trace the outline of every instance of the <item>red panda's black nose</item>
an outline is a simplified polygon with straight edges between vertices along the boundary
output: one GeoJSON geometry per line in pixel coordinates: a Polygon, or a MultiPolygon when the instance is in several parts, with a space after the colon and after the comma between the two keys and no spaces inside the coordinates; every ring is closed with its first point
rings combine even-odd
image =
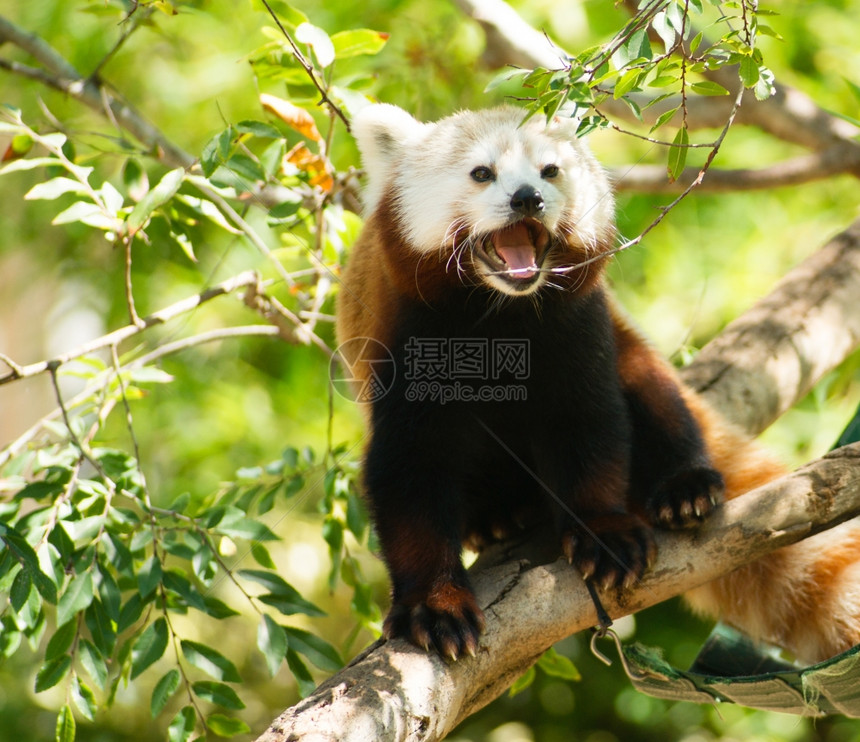
{"type": "Polygon", "coordinates": [[[511,198],[510,205],[513,211],[524,216],[533,217],[540,213],[544,208],[544,202],[541,192],[531,186],[525,185],[517,189],[511,198]]]}

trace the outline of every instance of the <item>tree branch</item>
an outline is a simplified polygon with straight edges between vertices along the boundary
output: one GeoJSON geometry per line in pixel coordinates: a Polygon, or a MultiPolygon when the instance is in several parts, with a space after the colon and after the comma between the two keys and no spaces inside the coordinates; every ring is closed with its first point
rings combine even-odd
{"type": "MultiPolygon", "coordinates": [[[[450,664],[399,641],[376,645],[305,700],[281,714],[257,742],[284,742],[289,739],[358,739],[433,740],[441,738],[461,720],[497,696],[556,640],[597,623],[594,608],[581,579],[563,561],[535,567],[536,562],[508,558],[490,565],[483,556],[472,572],[480,604],[484,607],[488,625],[477,657],[450,664]]],[[[802,395],[825,372],[839,363],[860,343],[860,314],[856,310],[856,297],[860,292],[860,219],[779,282],[773,293],[735,322],[701,352],[682,376],[720,412],[748,432],[758,432],[802,395]]],[[[860,513],[860,444],[855,444],[728,504],[696,534],[660,534],[658,562],[636,589],[604,604],[612,616],[620,616],[667,599],[728,572],[768,552],[860,513]]]]}
{"type": "MultiPolygon", "coordinates": [[[[377,739],[426,742],[441,739],[461,721],[499,695],[555,641],[597,624],[594,606],[580,577],[563,559],[541,565],[524,558],[512,561],[506,552],[502,562],[471,571],[479,604],[484,608],[487,625],[477,656],[449,664],[400,640],[376,645],[341,672],[321,685],[313,695],[281,714],[257,742],[283,742],[300,739],[350,741],[377,739]]],[[[601,598],[614,618],[655,604],[710,581],[777,548],[836,525],[860,513],[860,443],[839,450],[778,481],[727,503],[696,533],[660,533],[658,562],[634,589],[601,598]]]]}
{"type": "Polygon", "coordinates": [[[860,218],[834,237],[818,251],[784,277],[770,294],[729,325],[698,354],[694,362],[682,372],[682,379],[725,417],[750,434],[758,434],[807,393],[825,373],[839,364],[860,344],[860,315],[857,298],[860,294],[860,218]]]}
{"type": "MultiPolygon", "coordinates": [[[[10,373],[0,377],[0,385],[20,379],[37,375],[75,359],[115,345],[154,326],[162,324],[182,314],[189,312],[212,299],[232,292],[242,288],[256,287],[260,281],[259,275],[254,271],[245,271],[202,292],[174,303],[144,318],[140,324],[129,324],[52,359],[22,366],[12,362],[4,357],[0,357],[12,369],[10,373]]],[[[297,319],[297,323],[301,326],[301,321],[297,319]]]]}
{"type": "MultiPolygon", "coordinates": [[[[13,61],[0,58],[0,69],[33,80],[63,93],[90,108],[130,134],[153,156],[169,167],[195,168],[197,160],[169,139],[128,102],[120,99],[99,77],[85,78],[55,50],[37,35],[23,30],[0,14],[0,45],[6,42],[16,45],[44,66],[44,70],[13,61]]],[[[253,192],[251,202],[264,208],[270,208],[287,200],[293,200],[295,194],[284,187],[274,184],[266,184],[253,192]]],[[[316,205],[314,197],[308,194],[305,198],[307,208],[313,210],[316,205]]],[[[347,193],[346,203],[355,205],[354,199],[350,200],[347,193]]]]}
{"type": "Polygon", "coordinates": [[[169,140],[126,101],[119,100],[114,93],[108,91],[101,81],[84,77],[55,50],[35,34],[24,31],[4,17],[0,15],[0,43],[10,42],[28,53],[47,68],[46,72],[5,60],[0,60],[0,68],[35,79],[80,101],[94,110],[107,116],[128,131],[151,152],[156,152],[158,157],[169,166],[189,168],[196,160],[169,140]]]}
{"type": "MultiPolygon", "coordinates": [[[[706,177],[698,187],[698,192],[734,192],[767,189],[804,184],[842,174],[852,174],[860,178],[860,149],[852,143],[842,142],[824,150],[759,169],[743,169],[731,170],[709,169],[706,177]]],[[[665,166],[655,165],[639,165],[629,168],[619,167],[609,170],[616,191],[631,191],[653,193],[671,193],[681,191],[698,177],[699,168],[686,168],[673,183],[667,179],[665,166]]]]}
{"type": "MultiPolygon", "coordinates": [[[[739,181],[738,189],[750,189],[750,183],[761,182],[760,188],[769,187],[768,179],[776,179],[775,185],[795,184],[814,179],[810,174],[828,169],[817,178],[844,171],[860,178],[860,143],[853,140],[860,134],[858,127],[824,110],[803,92],[780,83],[774,96],[764,101],[757,101],[751,91],[745,91],[743,103],[737,113],[736,124],[758,127],[780,140],[822,152],[822,162],[799,160],[765,169],[755,176],[752,171],[741,171],[742,175],[721,176],[711,170],[707,179],[739,181]],[[830,159],[838,151],[844,156],[843,167],[838,169],[839,159],[830,159]],[[783,175],[780,170],[792,170],[793,176],[783,175]],[[798,169],[808,174],[805,179],[798,175],[798,169]]],[[[514,65],[528,68],[541,67],[561,70],[565,52],[554,47],[502,0],[455,0],[463,12],[481,24],[487,35],[486,61],[493,66],[514,65]]],[[[732,97],[688,97],[685,102],[688,129],[722,128],[733,108],[732,97]]],[[[674,96],[648,107],[651,96],[641,94],[631,96],[641,109],[644,122],[639,122],[629,107],[621,100],[608,99],[599,105],[602,112],[624,121],[653,125],[661,114],[681,105],[681,96],[674,96]]],[[[733,68],[708,71],[706,77],[733,91],[739,82],[733,68]]],[[[654,186],[655,173],[644,171],[643,191],[657,192],[654,186]]],[[[683,186],[667,184],[665,191],[676,191],[683,186]]],[[[629,180],[627,189],[634,190],[636,181],[629,180]]],[[[711,190],[725,190],[724,185],[712,185],[711,190]]],[[[635,13],[636,3],[627,3],[635,13]]],[[[686,177],[696,177],[692,171],[686,177]]]]}

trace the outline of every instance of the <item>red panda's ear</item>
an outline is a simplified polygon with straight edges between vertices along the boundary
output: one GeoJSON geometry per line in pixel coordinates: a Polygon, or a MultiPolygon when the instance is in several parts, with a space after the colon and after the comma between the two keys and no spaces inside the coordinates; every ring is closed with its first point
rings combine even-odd
{"type": "Polygon", "coordinates": [[[406,152],[431,129],[434,125],[421,123],[404,110],[389,104],[370,104],[358,112],[352,121],[352,130],[362,157],[362,163],[367,175],[366,206],[370,211],[375,207],[376,202],[392,179],[394,166],[402,161],[406,152]]]}
{"type": "Polygon", "coordinates": [[[563,109],[553,117],[549,123],[549,130],[568,139],[572,139],[576,138],[576,133],[578,126],[578,119],[573,118],[565,113],[563,109]]]}

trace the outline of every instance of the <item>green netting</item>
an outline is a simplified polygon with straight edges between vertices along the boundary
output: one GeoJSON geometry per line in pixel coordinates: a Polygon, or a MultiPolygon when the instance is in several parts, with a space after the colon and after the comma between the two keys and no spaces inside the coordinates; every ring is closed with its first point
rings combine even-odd
{"type": "MultiPolygon", "coordinates": [[[[637,644],[623,646],[613,633],[625,669],[634,686],[643,693],[660,698],[701,703],[731,702],[753,708],[807,716],[838,714],[860,719],[860,645],[821,663],[805,668],[798,667],[780,658],[776,651],[754,642],[745,635],[726,625],[718,624],[688,671],[678,670],[664,661],[661,650],[637,644]]],[[[860,441],[860,405],[858,410],[833,448],[860,441]]]]}
{"type": "Polygon", "coordinates": [[[794,667],[760,648],[743,635],[727,626],[719,625],[714,631],[691,669],[683,672],[664,661],[660,650],[637,644],[618,646],[625,669],[633,684],[639,691],[655,697],[701,703],[732,702],[753,708],[807,716],[838,714],[860,719],[860,645],[824,662],[805,668],[794,667]]]}

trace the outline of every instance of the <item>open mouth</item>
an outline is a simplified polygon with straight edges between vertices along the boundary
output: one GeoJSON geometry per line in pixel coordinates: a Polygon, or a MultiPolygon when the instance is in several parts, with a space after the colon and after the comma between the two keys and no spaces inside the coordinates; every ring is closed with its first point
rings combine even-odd
{"type": "Polygon", "coordinates": [[[513,284],[524,282],[531,283],[540,274],[540,266],[546,253],[546,249],[549,243],[549,233],[538,220],[527,218],[488,234],[479,243],[477,253],[491,273],[513,284]]]}

